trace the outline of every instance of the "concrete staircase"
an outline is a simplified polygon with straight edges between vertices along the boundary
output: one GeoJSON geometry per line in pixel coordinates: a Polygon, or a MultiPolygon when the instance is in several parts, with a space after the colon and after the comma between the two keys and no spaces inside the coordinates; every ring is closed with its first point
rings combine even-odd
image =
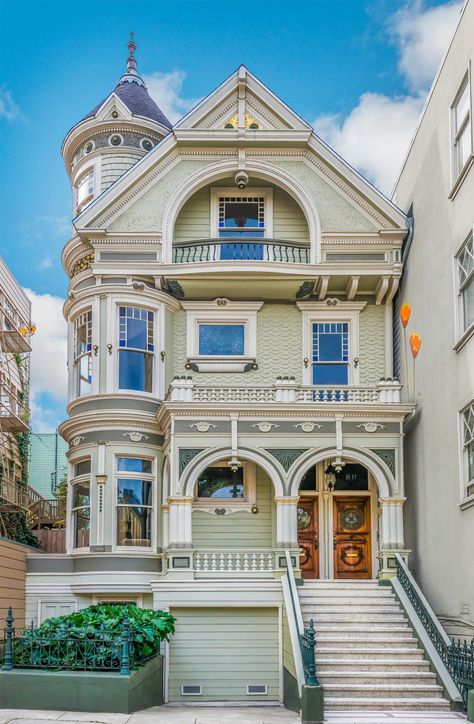
{"type": "Polygon", "coordinates": [[[403,710],[422,710],[426,712],[443,712],[449,709],[449,704],[429,667],[400,605],[390,587],[381,587],[374,581],[305,581],[304,586],[297,587],[305,626],[313,617],[317,634],[316,657],[317,675],[325,690],[325,711],[403,710]]]}

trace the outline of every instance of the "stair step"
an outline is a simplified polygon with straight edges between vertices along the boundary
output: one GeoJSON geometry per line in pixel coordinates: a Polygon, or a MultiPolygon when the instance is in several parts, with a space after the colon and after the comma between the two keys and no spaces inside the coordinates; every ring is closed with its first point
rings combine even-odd
{"type": "Polygon", "coordinates": [[[389,685],[402,685],[410,689],[414,685],[436,685],[436,675],[429,671],[409,671],[401,672],[397,670],[393,671],[363,671],[356,669],[341,671],[329,669],[325,670],[319,667],[317,675],[322,684],[334,685],[335,687],[346,688],[346,685],[370,685],[378,687],[389,685]]]}
{"type": "Polygon", "coordinates": [[[386,594],[375,590],[352,591],[348,590],[341,591],[325,590],[323,591],[311,591],[299,593],[299,597],[301,601],[306,599],[331,602],[338,601],[344,602],[344,605],[350,605],[351,603],[358,604],[362,601],[376,601],[380,602],[387,601],[396,601],[395,596],[388,590],[386,594]]]}
{"type": "Polygon", "coordinates": [[[420,710],[425,712],[443,710],[449,710],[449,704],[445,699],[439,698],[428,698],[408,697],[404,698],[392,697],[381,700],[379,699],[370,699],[355,697],[345,699],[341,699],[337,697],[325,696],[324,701],[325,710],[338,711],[349,711],[351,710],[362,711],[370,709],[375,710],[393,710],[420,710]]]}
{"type": "Polygon", "coordinates": [[[442,687],[435,684],[411,684],[408,686],[405,684],[390,684],[383,682],[376,685],[373,683],[336,683],[328,682],[324,684],[325,692],[328,696],[336,698],[344,698],[356,696],[361,699],[367,698],[372,699],[382,699],[394,696],[398,698],[416,697],[421,699],[426,698],[441,698],[442,694],[442,687]]]}
{"type": "Polygon", "coordinates": [[[411,637],[403,639],[399,637],[387,636],[383,636],[379,635],[370,639],[365,636],[361,637],[353,636],[337,636],[329,634],[319,636],[317,642],[317,651],[321,651],[323,643],[327,645],[330,644],[338,646],[344,646],[346,651],[353,648],[360,649],[362,644],[365,653],[372,653],[372,649],[376,649],[388,647],[411,647],[417,650],[418,643],[415,638],[411,637]]]}
{"type": "Polygon", "coordinates": [[[367,662],[363,656],[355,657],[340,658],[332,656],[328,656],[326,651],[325,656],[317,655],[317,664],[318,672],[337,671],[343,670],[352,671],[375,671],[379,672],[388,671],[403,672],[408,671],[413,672],[422,670],[429,671],[429,662],[422,659],[418,660],[403,659],[399,658],[380,657],[373,661],[372,651],[367,657],[367,662]]]}
{"type": "Polygon", "coordinates": [[[316,634],[317,640],[327,639],[328,637],[333,635],[346,636],[349,638],[354,638],[365,636],[367,640],[371,640],[380,636],[390,636],[394,638],[407,639],[413,639],[413,634],[409,626],[403,627],[398,627],[394,624],[385,626],[367,625],[360,624],[356,626],[355,625],[335,626],[328,624],[320,624],[316,630],[316,634]]]}
{"type": "Polygon", "coordinates": [[[389,624],[406,623],[407,619],[400,613],[373,614],[357,613],[332,613],[326,612],[322,613],[318,610],[309,611],[302,607],[303,618],[307,620],[313,618],[319,628],[322,623],[340,623],[344,624],[349,623],[358,623],[369,624],[385,623],[389,624]]]}
{"type": "Polygon", "coordinates": [[[341,606],[332,604],[323,604],[317,601],[307,601],[301,600],[300,605],[302,610],[314,610],[317,616],[327,613],[354,615],[361,614],[368,615],[378,615],[403,613],[398,605],[384,602],[380,604],[369,603],[362,605],[358,603],[350,606],[345,605],[341,606]]]}
{"type": "Polygon", "coordinates": [[[371,647],[372,648],[362,647],[358,648],[354,646],[348,651],[346,647],[340,648],[332,646],[326,646],[327,642],[321,642],[317,647],[317,659],[323,656],[326,657],[331,656],[331,660],[335,660],[334,657],[341,661],[348,659],[352,660],[362,657],[379,658],[403,657],[402,660],[419,661],[424,661],[423,657],[423,653],[420,649],[405,646],[401,647],[389,647],[385,646],[381,648],[371,647]]]}

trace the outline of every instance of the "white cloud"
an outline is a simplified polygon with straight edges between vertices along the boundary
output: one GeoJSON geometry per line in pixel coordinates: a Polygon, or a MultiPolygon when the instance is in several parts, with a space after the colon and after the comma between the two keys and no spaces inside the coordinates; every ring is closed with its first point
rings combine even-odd
{"type": "Polygon", "coordinates": [[[390,29],[395,41],[399,47],[400,56],[398,66],[400,71],[405,77],[412,92],[427,90],[431,84],[441,61],[447,49],[460,15],[463,2],[450,2],[424,10],[420,0],[416,0],[413,4],[407,6],[393,15],[390,24],[390,29]]]}
{"type": "Polygon", "coordinates": [[[4,119],[11,123],[18,120],[25,120],[18,106],[15,102],[10,91],[3,85],[0,89],[0,119],[4,119]]]}
{"type": "Polygon", "coordinates": [[[424,10],[421,0],[415,0],[393,15],[389,20],[388,29],[399,50],[399,69],[411,91],[405,96],[391,96],[369,92],[362,94],[357,105],[345,117],[338,115],[325,115],[316,118],[313,123],[314,130],[346,160],[383,192],[390,194],[417,124],[427,93],[452,36],[463,2],[451,2],[424,10]]]}
{"type": "Polygon", "coordinates": [[[51,256],[47,253],[42,259],[38,265],[38,270],[44,270],[48,269],[52,267],[53,263],[51,256]]]}
{"type": "Polygon", "coordinates": [[[54,404],[65,405],[67,394],[67,327],[62,312],[63,300],[59,297],[48,294],[39,294],[29,289],[24,289],[32,304],[32,319],[37,327],[35,334],[31,338],[32,353],[31,358],[31,369],[30,388],[32,415],[32,428],[35,432],[46,431],[43,427],[56,427],[57,421],[54,410],[42,407],[40,399],[42,395],[50,397],[54,404]]]}
{"type": "Polygon", "coordinates": [[[168,73],[157,72],[143,76],[147,88],[150,95],[171,123],[175,123],[200,101],[198,99],[189,99],[184,97],[182,87],[185,79],[187,75],[185,71],[176,70],[168,73]]]}

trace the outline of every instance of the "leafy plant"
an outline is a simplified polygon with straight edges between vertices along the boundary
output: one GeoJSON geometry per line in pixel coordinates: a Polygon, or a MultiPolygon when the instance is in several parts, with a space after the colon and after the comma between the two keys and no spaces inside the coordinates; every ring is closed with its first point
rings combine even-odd
{"type": "Polygon", "coordinates": [[[104,669],[113,670],[119,668],[122,647],[121,636],[124,629],[124,616],[127,615],[130,622],[130,645],[131,665],[136,666],[145,660],[158,654],[160,650],[160,641],[169,640],[169,636],[175,632],[175,618],[167,612],[141,608],[134,605],[118,605],[98,604],[64,616],[48,619],[37,628],[26,629],[21,638],[15,640],[14,653],[14,666],[72,670],[77,669],[104,669]]]}

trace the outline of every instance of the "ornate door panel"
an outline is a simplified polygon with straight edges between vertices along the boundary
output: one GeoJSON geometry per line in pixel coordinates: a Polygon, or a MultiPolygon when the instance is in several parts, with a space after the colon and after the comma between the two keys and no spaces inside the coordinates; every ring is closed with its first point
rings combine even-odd
{"type": "Polygon", "coordinates": [[[334,532],[333,544],[334,550],[334,577],[344,579],[371,578],[372,573],[371,564],[371,530],[370,499],[366,497],[358,497],[354,496],[346,497],[333,496],[334,532]]]}
{"type": "Polygon", "coordinates": [[[300,497],[298,504],[297,513],[298,541],[300,548],[300,566],[303,578],[319,578],[319,537],[318,498],[300,497]]]}

